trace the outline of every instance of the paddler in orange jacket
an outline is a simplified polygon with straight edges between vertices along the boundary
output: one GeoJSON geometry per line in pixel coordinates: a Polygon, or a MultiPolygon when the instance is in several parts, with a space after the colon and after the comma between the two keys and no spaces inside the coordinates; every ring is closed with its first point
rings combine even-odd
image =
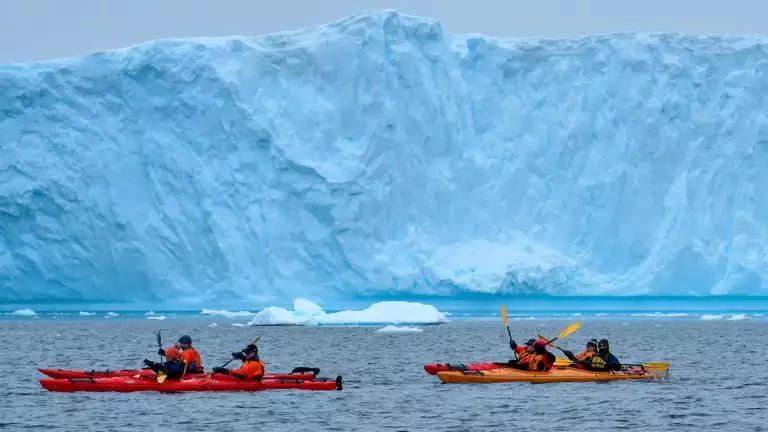
{"type": "Polygon", "coordinates": [[[564,353],[568,359],[575,363],[570,366],[575,367],[582,369],[588,369],[593,359],[597,355],[598,341],[595,339],[590,339],[586,344],[585,350],[581,352],[577,355],[574,355],[572,351],[566,350],[565,349],[564,353]]]}
{"type": "Polygon", "coordinates": [[[548,372],[553,366],[556,360],[555,355],[546,350],[547,342],[543,340],[537,340],[531,345],[532,351],[524,353],[517,361],[511,364],[511,366],[517,369],[534,372],[548,372]]]}
{"type": "Polygon", "coordinates": [[[181,351],[174,347],[159,350],[158,354],[166,356],[167,360],[162,363],[156,363],[145,359],[143,363],[156,372],[162,371],[166,373],[170,379],[178,379],[189,373],[198,373],[203,372],[202,362],[200,355],[192,345],[192,341],[190,336],[184,335],[178,341],[177,345],[181,351]]]}
{"type": "Polygon", "coordinates": [[[201,357],[200,355],[192,345],[192,341],[190,336],[184,335],[178,341],[181,350],[180,359],[185,365],[187,373],[203,372],[203,367],[201,357]]]}
{"type": "Polygon", "coordinates": [[[243,362],[240,368],[231,370],[221,367],[212,368],[214,373],[220,373],[230,375],[245,380],[254,380],[261,381],[265,371],[264,363],[259,358],[258,353],[258,349],[256,345],[250,344],[243,352],[233,353],[233,357],[242,360],[243,362]]]}
{"type": "Polygon", "coordinates": [[[518,346],[514,340],[510,340],[510,347],[515,353],[517,359],[518,359],[527,352],[529,353],[533,351],[532,346],[536,339],[530,339],[525,342],[524,346],[518,346]]]}

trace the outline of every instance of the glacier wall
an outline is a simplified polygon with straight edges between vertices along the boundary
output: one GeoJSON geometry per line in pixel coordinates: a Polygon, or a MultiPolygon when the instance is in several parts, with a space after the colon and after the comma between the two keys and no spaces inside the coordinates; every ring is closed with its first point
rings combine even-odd
{"type": "Polygon", "coordinates": [[[158,41],[75,59],[0,66],[0,301],[199,301],[207,304],[246,301],[263,304],[299,295],[316,301],[387,292],[460,296],[461,292],[638,295],[767,294],[768,148],[768,46],[762,38],[622,34],[563,40],[526,39],[503,40],[477,35],[448,35],[436,21],[389,12],[357,15],[319,28],[262,37],[158,41]]]}

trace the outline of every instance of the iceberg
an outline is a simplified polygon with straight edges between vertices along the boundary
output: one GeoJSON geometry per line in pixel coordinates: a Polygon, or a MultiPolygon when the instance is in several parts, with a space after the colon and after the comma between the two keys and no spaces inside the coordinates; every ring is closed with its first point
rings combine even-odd
{"type": "Polygon", "coordinates": [[[361,325],[384,324],[440,324],[448,321],[445,315],[433,306],[414,302],[394,301],[378,302],[361,311],[348,310],[331,313],[326,313],[318,306],[305,299],[294,299],[294,310],[288,310],[280,307],[270,306],[257,313],[248,324],[252,326],[275,325],[361,325]]]}
{"type": "Polygon", "coordinates": [[[166,320],[167,318],[166,316],[162,315],[150,315],[152,316],[147,316],[147,318],[145,319],[152,320],[166,320]]]}
{"type": "Polygon", "coordinates": [[[36,312],[30,309],[22,309],[11,312],[10,315],[16,316],[33,317],[37,315],[36,312]]]}
{"type": "Polygon", "coordinates": [[[225,310],[217,310],[203,309],[201,312],[202,315],[220,316],[231,319],[241,317],[251,317],[255,314],[253,312],[245,311],[241,311],[233,312],[225,310]]]}
{"type": "Polygon", "coordinates": [[[423,330],[417,327],[399,326],[388,325],[377,330],[377,332],[384,333],[392,333],[403,332],[407,333],[422,332],[423,330]]]}
{"type": "Polygon", "coordinates": [[[94,316],[97,314],[94,312],[86,312],[80,311],[79,314],[79,316],[94,316]]]}
{"type": "MultiPolygon", "coordinates": [[[[155,41],[78,58],[0,66],[0,302],[185,302],[198,305],[273,304],[297,296],[331,301],[398,294],[459,297],[466,294],[655,295],[768,294],[768,195],[762,192],[768,181],[768,109],[765,104],[768,39],[757,37],[615,34],[563,39],[502,39],[480,35],[451,35],[435,20],[386,11],[356,15],[312,29],[260,36],[155,41]]],[[[292,315],[272,310],[274,320],[291,322],[292,315]]]]}

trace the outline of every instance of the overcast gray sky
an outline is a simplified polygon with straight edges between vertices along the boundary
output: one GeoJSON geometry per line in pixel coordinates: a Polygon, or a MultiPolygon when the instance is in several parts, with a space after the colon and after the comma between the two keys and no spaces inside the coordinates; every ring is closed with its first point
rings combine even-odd
{"type": "Polygon", "coordinates": [[[401,12],[439,19],[450,33],[482,33],[498,36],[532,36],[555,37],[600,33],[673,31],[696,34],[712,33],[729,34],[768,34],[768,0],[429,0],[108,0],[0,0],[0,62],[21,62],[82,55],[92,52],[122,47],[149,40],[172,37],[255,35],[307,27],[333,21],[354,13],[379,9],[395,9],[401,12]]]}

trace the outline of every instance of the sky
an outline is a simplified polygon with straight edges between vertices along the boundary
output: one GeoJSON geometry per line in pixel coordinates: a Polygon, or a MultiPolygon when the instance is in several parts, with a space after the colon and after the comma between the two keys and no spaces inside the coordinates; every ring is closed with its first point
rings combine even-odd
{"type": "Polygon", "coordinates": [[[372,10],[393,9],[403,13],[438,19],[450,33],[481,33],[501,37],[563,37],[621,32],[678,32],[692,34],[768,35],[768,1],[758,0],[445,0],[118,0],[1,0],[0,5],[0,63],[23,62],[84,55],[94,52],[124,47],[150,40],[166,38],[247,35],[253,36],[280,31],[310,27],[338,20],[349,15],[372,10]]]}

